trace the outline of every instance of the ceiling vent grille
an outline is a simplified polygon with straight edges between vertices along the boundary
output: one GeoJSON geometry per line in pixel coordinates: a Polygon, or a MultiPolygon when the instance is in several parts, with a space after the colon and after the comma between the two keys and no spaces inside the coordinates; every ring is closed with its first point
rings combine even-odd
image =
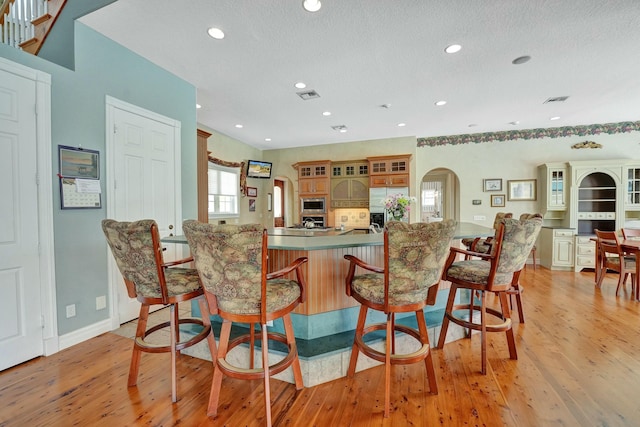
{"type": "Polygon", "coordinates": [[[303,99],[303,100],[307,100],[317,98],[321,97],[320,96],[315,90],[308,90],[310,91],[297,92],[297,95],[303,99]]]}
{"type": "Polygon", "coordinates": [[[335,125],[337,126],[332,126],[332,129],[336,131],[341,132],[343,133],[347,131],[347,126],[345,125],[335,125]]]}
{"type": "Polygon", "coordinates": [[[558,97],[554,97],[548,98],[545,102],[544,100],[544,104],[549,103],[563,102],[567,100],[570,97],[568,96],[560,96],[558,97]]]}

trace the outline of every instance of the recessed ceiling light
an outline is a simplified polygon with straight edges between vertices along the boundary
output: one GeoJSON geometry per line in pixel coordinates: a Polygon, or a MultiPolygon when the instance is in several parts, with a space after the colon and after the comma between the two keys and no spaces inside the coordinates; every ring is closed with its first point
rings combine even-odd
{"type": "Polygon", "coordinates": [[[391,107],[391,104],[384,104],[380,105],[381,108],[388,109],[391,107]]]}
{"type": "Polygon", "coordinates": [[[317,12],[321,7],[321,2],[318,0],[303,0],[303,8],[309,12],[317,12]]]}
{"type": "Polygon", "coordinates": [[[196,109],[199,109],[203,107],[199,104],[196,104],[196,109]]]}
{"type": "Polygon", "coordinates": [[[515,58],[512,62],[512,64],[517,65],[523,64],[529,61],[532,58],[529,56],[520,56],[522,57],[515,58]]]}
{"type": "Polygon", "coordinates": [[[299,89],[303,89],[306,88],[306,84],[302,82],[296,82],[294,86],[299,89]]]}
{"type": "Polygon", "coordinates": [[[243,125],[241,124],[236,124],[235,127],[241,129],[239,128],[243,128],[243,125]]]}
{"type": "Polygon", "coordinates": [[[561,118],[558,116],[553,116],[555,117],[550,117],[550,120],[555,121],[555,120],[559,120],[561,118]]]}
{"type": "Polygon", "coordinates": [[[267,142],[270,142],[271,140],[271,138],[265,138],[266,143],[267,142]]]}
{"type": "Polygon", "coordinates": [[[220,29],[218,28],[212,27],[207,30],[209,36],[210,36],[215,39],[220,40],[224,38],[225,36],[224,32],[220,29]]]}
{"type": "Polygon", "coordinates": [[[406,123],[398,123],[397,127],[398,125],[398,127],[402,127],[406,126],[406,123]]]}
{"type": "Polygon", "coordinates": [[[462,46],[458,44],[453,44],[446,47],[445,50],[446,53],[455,53],[459,52],[462,48],[462,46]]]}
{"type": "Polygon", "coordinates": [[[326,111],[321,114],[324,116],[331,116],[331,112],[327,111],[326,111]]]}
{"type": "Polygon", "coordinates": [[[439,106],[443,106],[447,104],[447,101],[441,100],[434,103],[436,104],[434,105],[439,106]]]}
{"type": "Polygon", "coordinates": [[[346,125],[335,125],[337,126],[332,126],[332,130],[333,129],[342,133],[343,133],[347,132],[347,128],[346,125]]]}

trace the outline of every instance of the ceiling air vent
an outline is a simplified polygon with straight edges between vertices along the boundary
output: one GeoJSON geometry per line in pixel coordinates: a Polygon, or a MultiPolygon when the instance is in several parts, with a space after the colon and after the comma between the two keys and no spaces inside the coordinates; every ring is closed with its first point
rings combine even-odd
{"type": "Polygon", "coordinates": [[[567,100],[569,96],[561,96],[557,97],[553,97],[549,98],[545,101],[544,100],[544,104],[549,103],[563,102],[567,100]]]}
{"type": "Polygon", "coordinates": [[[301,97],[303,100],[307,100],[317,98],[321,97],[320,96],[315,90],[308,90],[310,91],[297,92],[297,95],[301,97]]]}
{"type": "Polygon", "coordinates": [[[332,129],[339,132],[343,133],[347,132],[347,126],[345,125],[335,125],[337,126],[332,126],[332,129]]]}

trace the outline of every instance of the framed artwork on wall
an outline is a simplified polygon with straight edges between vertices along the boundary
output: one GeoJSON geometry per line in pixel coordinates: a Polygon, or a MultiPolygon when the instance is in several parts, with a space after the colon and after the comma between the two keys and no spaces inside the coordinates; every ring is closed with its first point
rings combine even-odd
{"type": "Polygon", "coordinates": [[[505,205],[505,195],[503,194],[494,194],[496,195],[491,195],[491,206],[494,207],[504,207],[505,205]]]}
{"type": "Polygon", "coordinates": [[[254,199],[249,199],[249,211],[251,212],[255,212],[256,210],[256,200],[254,199]]]}
{"type": "Polygon", "coordinates": [[[483,182],[483,191],[487,192],[490,191],[502,191],[502,179],[484,179],[483,182]]]}
{"type": "Polygon", "coordinates": [[[257,188],[253,187],[247,187],[247,196],[250,197],[257,197],[257,188]]]}
{"type": "Polygon", "coordinates": [[[508,180],[508,201],[535,201],[537,197],[536,190],[536,179],[529,179],[525,180],[508,180]]]}

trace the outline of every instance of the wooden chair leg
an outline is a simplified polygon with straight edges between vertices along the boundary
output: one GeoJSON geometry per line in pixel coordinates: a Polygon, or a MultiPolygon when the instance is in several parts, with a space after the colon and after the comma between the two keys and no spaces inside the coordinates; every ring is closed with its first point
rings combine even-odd
{"type": "Polygon", "coordinates": [[[217,359],[214,370],[207,413],[209,417],[217,415],[217,410],[223,374],[218,365],[220,359],[225,359],[228,350],[228,346],[232,322],[223,319],[220,335],[217,359]]]}
{"type": "Polygon", "coordinates": [[[626,278],[626,274],[620,273],[619,276],[617,285],[616,290],[616,294],[614,295],[618,296],[621,285],[623,284],[626,278]]]}
{"type": "MultiPolygon", "coordinates": [[[[283,318],[284,327],[288,345],[291,346],[295,345],[295,337],[294,333],[291,319],[290,314],[286,314],[283,318]]],[[[299,358],[296,353],[296,357],[292,364],[294,379],[296,385],[296,389],[300,390],[304,388],[304,386],[300,364],[299,358]]],[[[296,350],[297,353],[297,347],[296,350]]]]}
{"type": "Polygon", "coordinates": [[[255,358],[254,354],[255,350],[255,324],[250,322],[249,327],[250,340],[249,349],[249,363],[250,369],[254,369],[255,363],[255,358]]]}
{"type": "Polygon", "coordinates": [[[538,251],[534,248],[531,253],[532,255],[533,265],[533,269],[536,270],[536,251],[538,251]]]}
{"type": "MultiPolygon", "coordinates": [[[[205,297],[203,296],[198,298],[198,302],[202,318],[203,324],[207,326],[211,327],[210,314],[211,314],[205,297]]],[[[216,363],[217,357],[217,350],[213,330],[212,328],[210,333],[207,337],[207,341],[212,358],[214,368],[216,363]]]]}
{"type": "MultiPolygon", "coordinates": [[[[525,323],[524,313],[523,308],[521,296],[522,290],[519,283],[518,283],[514,285],[516,302],[518,313],[520,323],[525,323]]],[[[511,295],[509,295],[509,300],[511,303],[511,295]]]]}
{"type": "Polygon", "coordinates": [[[394,317],[392,313],[388,313],[386,323],[386,333],[387,337],[385,345],[385,394],[384,415],[385,419],[389,417],[390,409],[390,399],[391,367],[391,348],[393,345],[393,336],[394,332],[392,328],[393,322],[394,317]]]}
{"type": "MultiPolygon", "coordinates": [[[[176,343],[180,343],[179,314],[179,308],[178,304],[171,304],[170,312],[171,310],[172,312],[172,318],[175,323],[176,326],[175,331],[175,339],[176,343]]],[[[181,354],[179,353],[181,352],[177,351],[177,355],[181,354]]]]}
{"type": "Polygon", "coordinates": [[[449,324],[449,319],[447,316],[448,313],[451,316],[457,290],[457,286],[455,284],[451,284],[451,285],[443,319],[438,341],[437,348],[442,349],[445,343],[446,337],[447,332],[449,324]]]}
{"type": "MultiPolygon", "coordinates": [[[[430,393],[437,394],[438,392],[437,384],[435,375],[435,371],[433,366],[432,353],[430,349],[425,361],[425,366],[430,389],[430,393]]],[[[423,310],[417,310],[416,313],[416,318],[419,332],[421,339],[422,344],[430,345],[424,314],[423,310]]]]}
{"type": "MultiPolygon", "coordinates": [[[[511,359],[517,360],[517,354],[513,329],[510,327],[505,331],[507,340],[511,359]]],[[[511,319],[506,293],[501,291],[499,294],[501,306],[502,311],[503,319],[511,319]]]]}
{"type": "Polygon", "coordinates": [[[264,373],[264,391],[265,401],[266,421],[267,427],[271,427],[271,413],[270,390],[269,362],[268,357],[268,332],[266,323],[261,325],[262,341],[262,366],[264,373]]]}
{"type": "MultiPolygon", "coordinates": [[[[472,322],[473,320],[474,300],[475,302],[476,292],[473,290],[469,290],[470,294],[469,305],[469,322],[472,322]]],[[[473,329],[469,328],[467,332],[467,338],[471,339],[473,329]]]]}
{"type": "Polygon", "coordinates": [[[136,331],[133,348],[128,380],[128,387],[135,386],[137,383],[137,379],[142,351],[138,345],[135,339],[144,339],[149,313],[149,304],[141,304],[141,306],[136,331]]]}
{"type": "Polygon", "coordinates": [[[172,391],[172,401],[174,404],[177,400],[177,373],[176,366],[177,352],[176,347],[178,334],[179,334],[178,330],[179,324],[176,320],[177,317],[176,304],[170,304],[170,332],[171,340],[170,338],[171,356],[171,379],[172,383],[171,387],[172,391]]]}
{"type": "Polygon", "coordinates": [[[388,339],[392,340],[391,341],[391,354],[396,354],[395,325],[395,314],[393,313],[388,313],[391,317],[391,333],[390,337],[388,334],[388,339]]]}
{"type": "Polygon", "coordinates": [[[487,356],[486,343],[486,307],[486,291],[480,291],[481,305],[481,367],[481,372],[484,376],[486,373],[487,356]]]}
{"type": "MultiPolygon", "coordinates": [[[[347,372],[347,376],[351,377],[354,375],[358,358],[359,350],[354,337],[354,341],[350,358],[349,367],[347,372]]],[[[357,324],[355,334],[355,336],[362,336],[364,329],[365,322],[368,309],[365,305],[361,305],[357,324]]]]}

